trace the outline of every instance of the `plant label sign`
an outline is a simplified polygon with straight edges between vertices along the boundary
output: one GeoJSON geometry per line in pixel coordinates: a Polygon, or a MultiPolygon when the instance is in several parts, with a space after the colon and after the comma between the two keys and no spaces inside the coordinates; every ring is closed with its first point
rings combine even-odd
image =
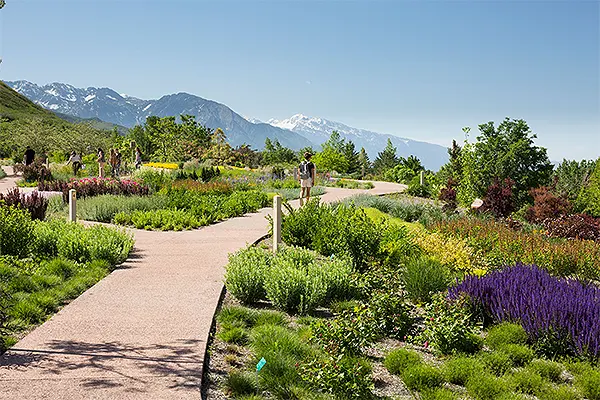
{"type": "Polygon", "coordinates": [[[263,358],[262,357],[258,363],[257,362],[256,369],[258,373],[262,368],[263,368],[266,363],[266,360],[263,358]]]}

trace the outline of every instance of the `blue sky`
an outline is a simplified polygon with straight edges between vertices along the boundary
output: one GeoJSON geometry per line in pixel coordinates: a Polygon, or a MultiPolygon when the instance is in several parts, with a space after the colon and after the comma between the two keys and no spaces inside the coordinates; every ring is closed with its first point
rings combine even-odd
{"type": "Polygon", "coordinates": [[[106,87],[141,98],[158,98],[163,95],[183,91],[226,104],[239,114],[265,120],[286,118],[297,113],[339,121],[352,126],[445,145],[464,138],[460,127],[501,120],[506,116],[525,119],[538,137],[537,144],[547,147],[552,160],[600,157],[600,1],[377,1],[191,1],[9,0],[1,11],[0,80],[26,79],[35,83],[64,82],[79,87],[106,87]]]}

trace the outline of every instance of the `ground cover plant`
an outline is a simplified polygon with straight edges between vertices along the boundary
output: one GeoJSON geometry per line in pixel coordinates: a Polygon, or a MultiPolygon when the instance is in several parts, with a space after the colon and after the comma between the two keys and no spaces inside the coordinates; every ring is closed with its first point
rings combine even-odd
{"type": "MultiPolygon", "coordinates": [[[[509,227],[497,222],[498,232],[491,233],[491,228],[472,228],[475,239],[483,241],[482,229],[489,237],[486,246],[442,225],[462,222],[463,217],[445,218],[427,226],[417,222],[406,222],[382,213],[378,208],[361,209],[352,205],[319,205],[316,201],[286,215],[283,228],[285,241],[312,251],[295,248],[293,252],[275,256],[266,248],[252,247],[231,257],[226,280],[228,295],[248,305],[246,316],[273,308],[289,313],[283,326],[277,316],[276,329],[262,328],[273,336],[293,337],[294,346],[305,348],[312,358],[300,357],[279,342],[258,348],[248,323],[217,322],[217,340],[223,353],[219,355],[227,366],[219,369],[223,377],[217,381],[225,391],[235,396],[232,386],[243,388],[242,392],[265,398],[407,398],[411,396],[422,399],[572,399],[594,398],[599,376],[595,348],[598,297],[596,283],[553,275],[549,268],[536,268],[536,275],[520,285],[519,268],[496,263],[490,255],[505,256],[491,249],[509,227]],[[324,267],[312,270],[306,266],[314,259],[329,262],[342,259],[350,269],[343,274],[352,277],[342,296],[318,303],[311,299],[327,297],[315,287],[320,280],[313,277],[318,270],[329,271],[324,267]],[[319,304],[311,307],[288,307],[286,301],[267,296],[268,283],[276,281],[276,293],[301,293],[292,304],[319,304]],[[252,366],[262,357],[275,363],[265,379],[251,384],[252,366]],[[474,286],[485,302],[468,291],[474,286]],[[451,256],[456,251],[465,253],[463,258],[451,256]],[[471,262],[467,269],[457,259],[471,262]],[[364,240],[355,242],[359,232],[364,240]],[[496,285],[484,284],[492,279],[496,285]],[[592,363],[580,362],[585,357],[592,363]]],[[[542,253],[535,246],[562,245],[564,239],[550,238],[537,232],[518,231],[523,235],[540,235],[543,240],[528,242],[532,254],[542,253]]],[[[495,226],[483,217],[469,223],[495,226]]]]}
{"type": "Polygon", "coordinates": [[[21,208],[0,206],[0,291],[3,295],[0,305],[0,351],[12,345],[21,333],[31,326],[42,322],[56,311],[67,301],[74,298],[101,279],[115,266],[125,261],[133,246],[133,239],[123,232],[103,226],[85,227],[79,224],[66,222],[61,220],[45,221],[33,220],[27,210],[21,208]]]}

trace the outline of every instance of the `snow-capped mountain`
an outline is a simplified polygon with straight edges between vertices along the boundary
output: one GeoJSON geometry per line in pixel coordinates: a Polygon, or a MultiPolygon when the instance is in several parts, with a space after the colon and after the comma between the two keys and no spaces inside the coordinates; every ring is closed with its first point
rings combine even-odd
{"type": "Polygon", "coordinates": [[[230,143],[235,146],[246,143],[254,148],[262,149],[266,138],[277,139],[284,146],[297,150],[303,147],[312,146],[316,150],[320,150],[320,145],[328,139],[332,131],[337,130],[344,138],[354,141],[357,151],[364,147],[372,161],[384,149],[389,137],[397,149],[397,155],[405,157],[412,155],[417,156],[428,169],[438,170],[448,159],[446,148],[437,145],[351,127],[341,123],[319,118],[313,118],[299,114],[284,120],[270,120],[266,123],[247,117],[242,117],[225,105],[186,93],[181,93],[166,95],[156,100],[144,100],[119,93],[109,88],[78,88],[62,83],[53,83],[41,86],[25,81],[4,82],[34,102],[57,113],[70,115],[85,119],[96,118],[103,121],[127,127],[132,127],[137,124],[143,124],[148,116],[178,116],[184,114],[194,115],[199,122],[214,129],[219,127],[224,130],[230,143]]]}
{"type": "Polygon", "coordinates": [[[386,147],[388,137],[397,149],[397,156],[407,157],[411,155],[417,156],[428,169],[437,170],[448,161],[447,149],[439,145],[399,137],[392,135],[378,133],[362,129],[354,128],[341,123],[320,118],[312,118],[301,114],[297,114],[285,120],[276,120],[272,119],[266,122],[280,128],[290,130],[299,134],[319,145],[326,141],[334,130],[340,133],[341,137],[353,141],[358,151],[363,146],[372,160],[386,147]]]}
{"type": "Polygon", "coordinates": [[[262,149],[267,137],[278,140],[284,146],[296,149],[312,145],[313,142],[294,132],[263,123],[251,123],[225,105],[186,93],[179,93],[164,96],[157,100],[145,100],[120,94],[110,88],[76,88],[70,85],[61,83],[53,83],[41,86],[25,81],[4,82],[15,90],[43,107],[59,113],[71,115],[81,118],[94,118],[131,128],[137,124],[143,124],[148,116],[178,116],[184,114],[194,115],[199,122],[213,129],[219,127],[224,130],[230,143],[235,146],[246,143],[255,148],[262,149]]]}

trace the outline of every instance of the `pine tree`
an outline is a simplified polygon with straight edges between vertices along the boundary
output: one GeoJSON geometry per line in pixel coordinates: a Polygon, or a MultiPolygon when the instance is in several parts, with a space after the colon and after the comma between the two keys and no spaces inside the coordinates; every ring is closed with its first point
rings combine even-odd
{"type": "Polygon", "coordinates": [[[344,154],[348,163],[348,168],[347,172],[351,174],[358,172],[361,168],[359,161],[359,154],[360,153],[356,152],[354,143],[349,139],[344,146],[344,154]]]}
{"type": "Polygon", "coordinates": [[[368,155],[365,150],[364,147],[362,147],[358,156],[358,161],[361,173],[361,178],[364,178],[369,171],[371,167],[371,164],[368,155]]]}
{"type": "Polygon", "coordinates": [[[381,174],[387,170],[394,167],[398,163],[398,159],[396,155],[396,149],[393,145],[390,139],[388,138],[386,147],[383,151],[379,153],[373,164],[373,167],[377,174],[381,174]]]}

